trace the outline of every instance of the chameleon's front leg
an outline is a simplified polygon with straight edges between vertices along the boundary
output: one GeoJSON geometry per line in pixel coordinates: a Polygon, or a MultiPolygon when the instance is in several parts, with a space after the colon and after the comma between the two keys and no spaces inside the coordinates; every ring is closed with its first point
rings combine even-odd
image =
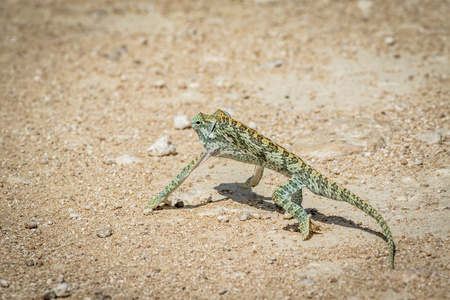
{"type": "Polygon", "coordinates": [[[287,213],[291,214],[294,218],[298,220],[299,224],[299,228],[302,235],[302,240],[307,240],[310,235],[310,230],[317,230],[317,225],[311,221],[311,215],[308,215],[306,211],[302,208],[301,204],[302,198],[301,189],[305,186],[300,182],[298,178],[294,177],[287,182],[275,190],[272,197],[275,203],[283,207],[287,213]],[[289,197],[292,195],[293,197],[293,201],[289,201],[289,197]]]}
{"type": "Polygon", "coordinates": [[[247,179],[243,186],[244,189],[248,189],[248,188],[257,186],[259,183],[262,177],[264,170],[265,169],[261,166],[257,165],[255,167],[254,175],[247,179]]]}
{"type": "Polygon", "coordinates": [[[160,203],[164,201],[165,203],[170,204],[167,199],[170,195],[178,186],[182,184],[184,180],[188,177],[191,172],[211,156],[211,151],[205,149],[201,154],[194,159],[170,182],[159,195],[153,199],[147,204],[146,208],[154,208],[160,203]]]}

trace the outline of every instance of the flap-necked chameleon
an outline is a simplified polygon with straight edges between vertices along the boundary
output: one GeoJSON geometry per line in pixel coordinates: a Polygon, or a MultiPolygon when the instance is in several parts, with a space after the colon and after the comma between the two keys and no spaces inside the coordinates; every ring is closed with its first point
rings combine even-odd
{"type": "Polygon", "coordinates": [[[302,159],[253,129],[231,118],[230,114],[218,109],[214,114],[210,115],[199,113],[191,120],[191,127],[196,131],[205,150],[185,167],[158,196],[148,203],[147,208],[153,208],[163,201],[168,203],[167,198],[187,177],[193,170],[212,156],[231,159],[241,162],[255,165],[255,172],[244,184],[243,188],[247,189],[259,184],[265,167],[284,175],[290,179],[275,190],[272,197],[275,203],[282,207],[299,222],[299,227],[303,240],[309,239],[311,230],[315,230],[316,226],[302,206],[302,189],[306,187],[315,194],[339,201],[344,201],[359,208],[377,221],[385,233],[389,249],[389,266],[394,269],[395,246],[391,232],[387,224],[380,214],[369,204],[347,189],[321,174],[306,163],[302,159]]]}

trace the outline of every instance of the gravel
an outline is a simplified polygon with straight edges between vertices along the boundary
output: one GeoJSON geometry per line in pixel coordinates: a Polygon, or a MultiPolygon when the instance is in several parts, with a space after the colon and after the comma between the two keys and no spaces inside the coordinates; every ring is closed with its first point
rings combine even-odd
{"type": "Polygon", "coordinates": [[[115,163],[116,163],[119,165],[126,165],[134,163],[141,163],[142,161],[142,159],[136,156],[128,154],[124,154],[124,155],[118,157],[114,159],[115,163]]]}
{"type": "Polygon", "coordinates": [[[32,221],[28,221],[26,222],[25,223],[25,228],[28,229],[33,229],[38,228],[38,224],[36,222],[32,221]]]}
{"type": "Polygon", "coordinates": [[[54,287],[53,290],[57,298],[62,297],[68,297],[72,294],[71,293],[69,290],[68,284],[66,283],[61,283],[54,287]]]}
{"type": "Polygon", "coordinates": [[[185,115],[174,116],[174,128],[180,130],[181,130],[192,127],[191,126],[191,125],[189,117],[185,115]]]}
{"type": "Polygon", "coordinates": [[[0,286],[4,288],[8,288],[9,286],[9,282],[5,280],[1,279],[3,280],[0,280],[0,286]]]}
{"type": "Polygon", "coordinates": [[[166,135],[157,140],[156,142],[147,149],[148,155],[153,156],[165,156],[173,154],[174,156],[176,153],[176,148],[169,136],[166,135]]]}
{"type": "Polygon", "coordinates": [[[110,236],[113,235],[113,229],[111,227],[101,228],[97,233],[97,236],[101,238],[105,238],[110,236]]]}
{"type": "Polygon", "coordinates": [[[221,223],[225,223],[230,221],[229,217],[227,216],[220,216],[217,218],[221,223]]]}

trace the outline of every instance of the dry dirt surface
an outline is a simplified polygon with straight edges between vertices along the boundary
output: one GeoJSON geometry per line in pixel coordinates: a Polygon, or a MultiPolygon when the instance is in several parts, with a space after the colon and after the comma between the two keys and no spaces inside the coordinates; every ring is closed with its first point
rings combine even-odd
{"type": "Polygon", "coordinates": [[[449,299],[450,165],[450,2],[441,0],[419,1],[280,1],[276,0],[214,1],[37,1],[1,0],[0,9],[0,299],[50,299],[57,297],[86,299],[449,299]],[[173,118],[182,114],[191,118],[200,111],[211,115],[218,107],[295,153],[319,171],[363,197],[377,209],[390,225],[397,246],[396,269],[388,268],[387,247],[382,230],[375,221],[355,207],[305,192],[303,205],[322,229],[303,242],[295,219],[289,219],[272,203],[271,193],[287,179],[267,170],[260,185],[247,191],[241,185],[253,172],[252,166],[214,157],[198,168],[170,198],[174,205],[143,213],[145,205],[163,189],[187,163],[203,150],[193,129],[175,129],[173,118]],[[176,147],[176,154],[161,157],[149,156],[146,149],[167,134],[176,147]]]}

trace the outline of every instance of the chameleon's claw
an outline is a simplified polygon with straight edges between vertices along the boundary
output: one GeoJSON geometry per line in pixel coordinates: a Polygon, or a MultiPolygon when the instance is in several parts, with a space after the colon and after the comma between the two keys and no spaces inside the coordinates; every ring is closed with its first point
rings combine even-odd
{"type": "Polygon", "coordinates": [[[291,213],[285,212],[284,216],[283,214],[283,219],[288,219],[286,220],[292,219],[295,217],[290,214],[291,213]]]}
{"type": "Polygon", "coordinates": [[[318,223],[314,221],[310,218],[311,216],[310,214],[309,216],[310,226],[310,230],[313,231],[320,231],[321,229],[320,225],[318,223]]]}
{"type": "Polygon", "coordinates": [[[299,224],[300,229],[302,236],[302,240],[308,240],[310,237],[312,232],[320,229],[320,227],[317,223],[312,220],[311,219],[311,215],[308,215],[306,220],[305,224],[299,224]]]}
{"type": "Polygon", "coordinates": [[[253,176],[251,176],[251,177],[247,179],[245,183],[243,185],[243,189],[248,189],[252,187],[253,187],[252,182],[253,176]]]}

